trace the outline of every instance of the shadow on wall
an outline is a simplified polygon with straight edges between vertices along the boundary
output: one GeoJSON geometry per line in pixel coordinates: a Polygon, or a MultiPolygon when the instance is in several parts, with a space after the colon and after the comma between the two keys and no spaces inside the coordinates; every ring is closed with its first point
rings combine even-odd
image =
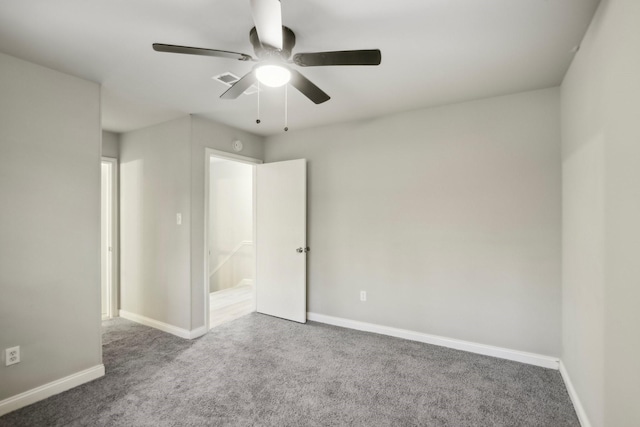
{"type": "MultiPolygon", "coordinates": [[[[121,217],[127,220],[121,222],[121,271],[120,300],[134,303],[144,311],[144,288],[138,284],[144,283],[144,272],[143,268],[145,256],[145,245],[144,200],[144,159],[140,158],[120,163],[121,182],[127,183],[120,187],[127,191],[121,191],[121,217]]],[[[150,245],[151,249],[156,246],[150,245]]]]}

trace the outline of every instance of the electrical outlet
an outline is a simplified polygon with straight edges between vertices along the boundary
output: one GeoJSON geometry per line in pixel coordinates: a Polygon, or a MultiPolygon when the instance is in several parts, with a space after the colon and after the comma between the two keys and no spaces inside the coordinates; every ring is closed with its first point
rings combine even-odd
{"type": "Polygon", "coordinates": [[[8,348],[5,351],[5,356],[6,366],[9,366],[20,362],[20,348],[21,347],[17,346],[16,347],[8,348]]]}
{"type": "Polygon", "coordinates": [[[366,302],[367,298],[367,296],[366,291],[360,291],[360,301],[365,302],[366,302]]]}
{"type": "Polygon", "coordinates": [[[176,221],[177,225],[181,225],[182,223],[182,217],[181,213],[177,213],[176,216],[176,221]]]}

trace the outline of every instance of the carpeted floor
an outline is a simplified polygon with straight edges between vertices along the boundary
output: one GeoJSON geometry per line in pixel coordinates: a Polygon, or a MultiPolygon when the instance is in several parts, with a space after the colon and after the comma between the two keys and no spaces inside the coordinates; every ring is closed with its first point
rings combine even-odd
{"type": "Polygon", "coordinates": [[[120,318],[104,322],[104,362],[107,373],[105,377],[1,417],[0,426],[297,426],[580,426],[559,372],[509,361],[394,338],[313,323],[303,325],[254,313],[216,328],[200,339],[188,341],[120,318]]]}

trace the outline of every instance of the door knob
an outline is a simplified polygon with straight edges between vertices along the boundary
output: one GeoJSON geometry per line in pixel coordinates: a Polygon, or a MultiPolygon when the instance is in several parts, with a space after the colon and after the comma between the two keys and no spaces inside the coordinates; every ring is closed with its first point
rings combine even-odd
{"type": "Polygon", "coordinates": [[[300,247],[296,249],[296,252],[301,253],[306,253],[310,251],[310,248],[309,247],[305,247],[305,248],[300,247]]]}

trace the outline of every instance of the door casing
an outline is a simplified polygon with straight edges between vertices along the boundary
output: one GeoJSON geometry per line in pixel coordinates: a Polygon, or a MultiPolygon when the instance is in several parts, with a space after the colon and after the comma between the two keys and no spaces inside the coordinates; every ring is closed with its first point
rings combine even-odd
{"type": "MultiPolygon", "coordinates": [[[[205,149],[204,198],[204,248],[203,252],[204,262],[204,278],[203,282],[204,300],[204,326],[208,332],[210,323],[209,308],[209,258],[208,254],[209,250],[209,218],[210,166],[212,157],[249,164],[253,166],[252,191],[252,210],[253,234],[252,238],[255,246],[256,236],[256,173],[255,166],[264,162],[259,159],[235,154],[208,148],[205,149]]],[[[257,256],[254,256],[254,270],[255,272],[257,256]]]]}
{"type": "Polygon", "coordinates": [[[110,219],[109,223],[110,229],[111,256],[110,254],[111,267],[109,273],[108,293],[109,297],[108,314],[108,318],[118,317],[119,279],[119,252],[118,225],[119,221],[118,198],[118,159],[104,156],[101,159],[101,164],[105,163],[110,165],[111,172],[110,193],[110,219]]]}

